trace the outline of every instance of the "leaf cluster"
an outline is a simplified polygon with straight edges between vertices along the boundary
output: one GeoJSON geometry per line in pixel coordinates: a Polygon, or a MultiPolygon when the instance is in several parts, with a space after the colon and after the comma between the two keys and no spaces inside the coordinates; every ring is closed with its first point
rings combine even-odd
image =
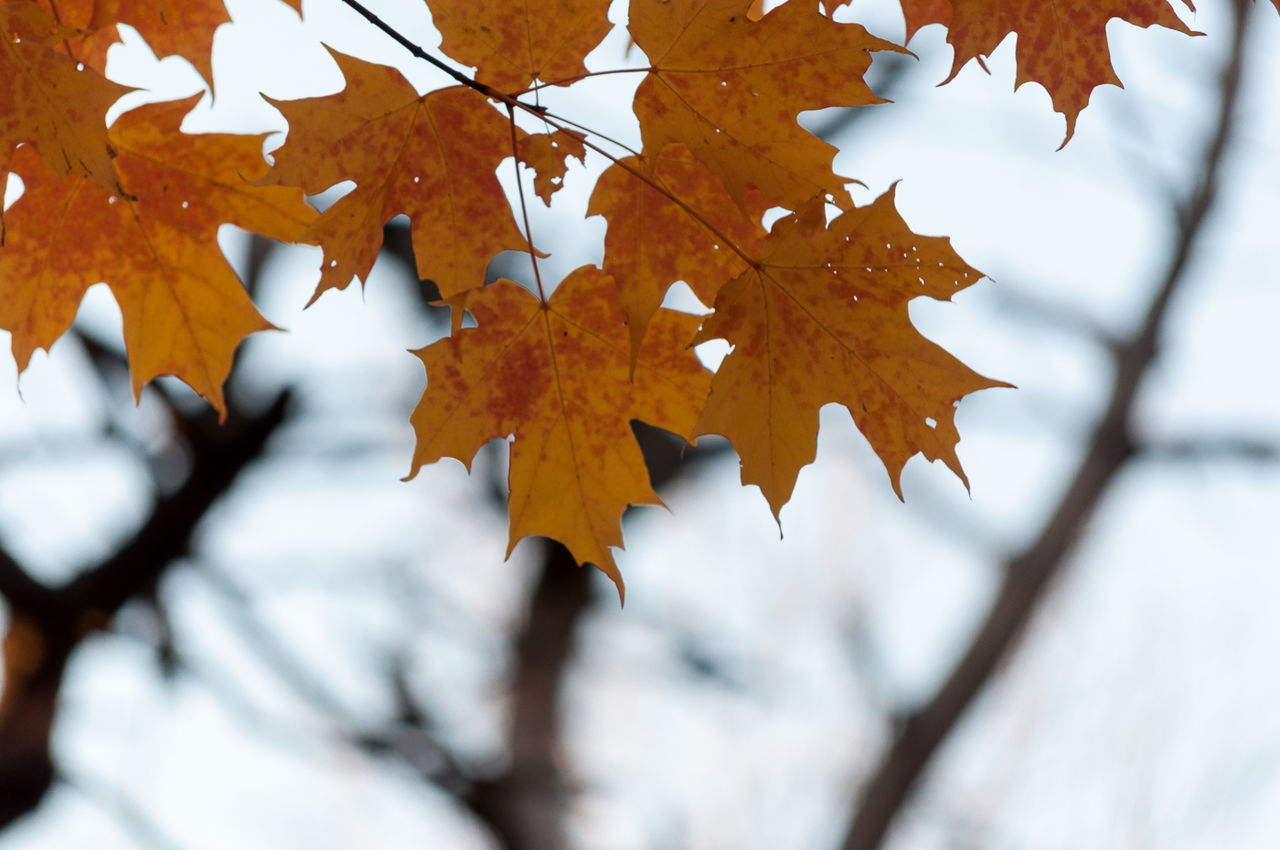
{"type": "MultiPolygon", "coordinates": [[[[893,189],[867,206],[856,206],[846,188],[855,178],[833,171],[834,148],[800,126],[801,111],[880,104],[865,80],[874,53],[907,49],[832,16],[845,2],[790,0],[767,12],[747,0],[629,0],[626,29],[642,67],[589,69],[586,57],[613,29],[609,0],[528,0],[517,7],[478,0],[426,0],[442,39],[437,56],[413,46],[355,0],[343,1],[458,84],[421,94],[395,69],[333,52],[346,87],[330,96],[274,103],[288,123],[287,140],[268,165],[258,136],[179,131],[194,99],[140,107],[107,126],[106,111],[127,90],[104,77],[106,53],[123,23],[134,28],[159,55],[183,55],[210,82],[212,33],[229,19],[221,0],[9,0],[0,4],[1,65],[8,84],[0,95],[0,172],[21,175],[25,193],[4,215],[0,255],[0,316],[20,369],[67,330],[87,287],[105,281],[120,304],[134,392],[157,375],[175,374],[222,412],[222,387],[243,337],[268,327],[217,247],[217,228],[227,222],[280,241],[318,245],[324,254],[314,298],[370,274],[389,218],[408,216],[418,275],[433,282],[456,317],[451,335],[418,351],[428,385],[411,419],[417,438],[411,471],[449,456],[469,465],[479,448],[494,437],[510,440],[510,542],[538,534],[561,540],[580,562],[596,564],[623,587],[612,549],[622,545],[620,518],[627,505],[658,503],[629,423],[638,419],[691,440],[711,433],[726,436],[741,457],[743,482],[759,485],[776,516],[790,497],[799,470],[814,459],[820,407],[844,404],[881,459],[899,496],[902,467],[916,453],[942,461],[962,479],[954,408],[966,394],[1002,383],[977,374],[912,327],[907,303],[919,296],[945,300],[982,278],[941,238],[915,235],[895,210],[893,189]],[[541,249],[528,229],[528,204],[552,202],[573,161],[606,161],[587,210],[607,222],[603,261],[553,281],[541,279],[541,249]],[[608,73],[641,74],[632,104],[642,146],[631,150],[592,128],[590,115],[561,115],[541,105],[540,92],[608,73]],[[534,268],[536,292],[507,280],[485,285],[486,270],[498,252],[526,251],[534,268]],[[699,318],[661,307],[669,287],[683,281],[712,312],[699,318]],[[694,344],[723,338],[733,349],[713,375],[694,355],[694,344]],[[321,212],[304,200],[346,180],[356,187],[321,212]],[[498,180],[498,169],[514,158],[519,194],[511,200],[498,180]]],[[[1118,81],[1108,59],[1105,25],[1111,18],[1190,33],[1166,0],[902,0],[908,39],[922,26],[942,23],[955,50],[954,73],[1016,33],[1018,82],[1040,82],[1066,118],[1068,140],[1093,88],[1118,81]]]]}

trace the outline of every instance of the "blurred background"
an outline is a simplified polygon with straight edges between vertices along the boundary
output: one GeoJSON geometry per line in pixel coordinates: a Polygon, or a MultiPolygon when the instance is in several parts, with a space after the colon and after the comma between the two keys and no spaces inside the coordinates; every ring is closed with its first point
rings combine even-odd
{"type": "MultiPolygon", "coordinates": [[[[364,286],[329,293],[303,312],[318,277],[319,250],[266,244],[227,227],[221,240],[268,319],[289,331],[250,338],[229,384],[226,426],[178,384],[163,380],[130,398],[115,304],[101,285],[89,293],[75,331],[43,355],[0,396],[0,588],[6,600],[0,751],[0,849],[421,848],[1052,850],[1056,848],[1276,848],[1280,843],[1280,545],[1280,422],[1277,249],[1280,193],[1280,15],[1267,3],[1207,0],[1183,18],[1205,38],[1110,23],[1112,60],[1125,86],[1096,89],[1071,141],[1039,85],[1014,90],[1013,40],[942,88],[953,58],[942,27],[925,27],[909,45],[918,58],[879,56],[870,81],[893,104],[804,115],[806,125],[842,148],[836,165],[866,203],[897,181],[900,211],[917,233],[949,235],[962,257],[991,276],[947,304],[914,302],[916,325],[978,371],[1018,385],[965,398],[957,413],[970,492],[945,469],[915,458],[904,472],[902,503],[843,408],[824,409],[817,462],[804,470],[778,527],[756,488],[741,488],[733,450],[710,439],[686,451],[656,430],[636,427],[666,505],[628,513],[625,610],[608,581],[539,539],[506,551],[504,445],[488,446],[468,477],[460,463],[440,462],[405,483],[413,441],[407,417],[425,385],[419,360],[405,353],[447,333],[447,321],[411,268],[405,222],[388,223],[386,252],[364,286]]],[[[267,151],[282,143],[283,119],[257,92],[279,99],[334,93],[343,81],[323,46],[397,66],[424,92],[443,83],[337,0],[305,0],[303,19],[273,0],[227,0],[233,20],[215,39],[216,99],[207,95],[183,128],[269,133],[267,151]]],[[[552,253],[546,277],[601,258],[603,222],[582,217],[601,158],[572,167],[551,210],[531,198],[533,236],[552,253]]],[[[113,77],[142,89],[119,108],[193,93],[204,84],[182,59],[157,60],[132,32],[111,56],[113,77]]],[[[597,130],[639,144],[632,116],[616,114],[637,81],[613,74],[549,96],[554,111],[591,116],[597,130]]],[[[428,50],[439,43],[423,4],[368,0],[369,9],[428,50]]],[[[901,41],[902,13],[893,0],[857,0],[837,16],[901,41]]],[[[619,27],[590,57],[593,70],[644,64],[619,27]]],[[[494,274],[528,275],[520,257],[499,257],[494,274]]],[[[674,291],[671,306],[699,311],[690,294],[674,291]]]]}

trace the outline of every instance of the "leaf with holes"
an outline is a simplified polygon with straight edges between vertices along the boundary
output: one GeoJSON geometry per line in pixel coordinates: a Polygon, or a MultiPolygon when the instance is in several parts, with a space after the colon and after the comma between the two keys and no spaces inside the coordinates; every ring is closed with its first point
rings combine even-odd
{"type": "Polygon", "coordinates": [[[586,150],[583,134],[574,131],[558,130],[549,133],[529,134],[520,139],[518,147],[520,161],[535,171],[534,190],[546,205],[551,205],[552,195],[561,188],[568,169],[568,158],[576,158],[580,163],[585,162],[586,150]]]}
{"type": "Polygon", "coordinates": [[[947,239],[914,235],[896,213],[893,189],[869,206],[847,210],[827,224],[822,199],[816,199],[773,225],[758,262],[720,290],[713,313],[699,333],[698,342],[722,337],[735,347],[718,369],[696,432],[721,434],[731,441],[741,457],[743,482],[758,484],[776,516],[790,497],[799,470],[815,458],[819,408],[828,403],[843,403],[886,467],[896,492],[901,496],[900,474],[907,460],[916,453],[942,461],[967,483],[954,449],[959,437],[954,423],[955,403],[978,389],[1008,385],[978,375],[917,331],[908,316],[907,302],[921,295],[946,300],[982,277],[953,251],[947,239]]]}

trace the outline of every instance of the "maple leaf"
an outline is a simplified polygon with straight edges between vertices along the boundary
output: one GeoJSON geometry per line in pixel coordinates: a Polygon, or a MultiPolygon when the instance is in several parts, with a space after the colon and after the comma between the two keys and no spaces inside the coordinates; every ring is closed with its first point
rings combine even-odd
{"type": "Polygon", "coordinates": [[[882,102],[863,81],[874,50],[905,52],[903,48],[870,35],[861,25],[831,22],[806,3],[785,3],[757,22],[749,19],[746,0],[631,0],[629,31],[653,66],[636,92],[634,106],[645,149],[659,152],[668,143],[681,142],[722,180],[739,205],[752,187],[758,189],[773,203],[793,210],[818,193],[830,194],[841,207],[851,203],[843,185],[851,180],[833,174],[831,164],[837,149],[798,126],[798,112],[834,106],[857,106],[882,102]]]}
{"type": "Polygon", "coordinates": [[[815,457],[819,408],[829,402],[843,403],[886,467],[896,493],[901,497],[900,473],[907,460],[918,451],[931,460],[940,459],[968,485],[954,449],[958,441],[953,408],[960,398],[979,389],[1009,385],[980,376],[923,336],[911,324],[906,304],[919,295],[945,300],[982,277],[956,254],[946,238],[918,236],[910,231],[895,210],[893,188],[870,205],[845,211],[827,225],[821,197],[773,225],[757,264],[724,286],[695,342],[723,338],[735,347],[719,367],[695,434],[721,433],[731,441],[741,457],[743,483],[758,484],[776,516],[790,497],[799,470],[815,457]]]}
{"type": "Polygon", "coordinates": [[[759,250],[764,234],[758,219],[743,214],[726,191],[721,181],[681,144],[672,143],[657,156],[627,158],[607,169],[600,177],[589,202],[588,215],[603,215],[608,222],[603,268],[617,283],[617,299],[628,321],[633,357],[637,354],[651,316],[658,310],[669,287],[677,281],[684,281],[704,304],[712,304],[721,284],[745,270],[748,264],[739,251],[753,256],[759,250]],[[652,183],[641,182],[637,174],[647,177],[652,183]]]}
{"type": "Polygon", "coordinates": [[[461,63],[476,67],[475,79],[503,93],[521,93],[535,78],[547,83],[574,80],[587,72],[582,60],[613,28],[607,17],[610,0],[525,0],[520,4],[485,2],[478,0],[431,0],[432,22],[442,35],[441,51],[461,63]]]}
{"type": "Polygon", "coordinates": [[[179,3],[172,0],[41,0],[59,19],[87,32],[70,44],[69,51],[76,59],[101,72],[105,71],[109,47],[121,41],[116,24],[130,25],[141,35],[158,57],[177,55],[192,63],[207,82],[212,80],[211,52],[214,33],[219,26],[230,21],[223,0],[183,0],[179,3]]]}
{"type": "Polygon", "coordinates": [[[549,206],[553,194],[561,188],[563,178],[567,172],[568,158],[573,157],[584,163],[586,152],[583,133],[569,130],[556,130],[550,133],[524,135],[518,142],[519,160],[535,171],[535,193],[549,206]]]}
{"type": "MultiPolygon", "coordinates": [[[[905,22],[905,41],[909,42],[917,31],[924,26],[935,23],[946,25],[950,24],[951,14],[951,0],[903,0],[902,5],[905,22]]],[[[830,6],[832,12],[839,7],[843,3],[834,3],[830,6]]]]}
{"type": "Polygon", "coordinates": [[[956,51],[949,82],[969,60],[987,57],[1010,33],[1017,33],[1017,71],[1015,88],[1027,82],[1039,82],[1049,94],[1055,110],[1065,115],[1067,125],[1065,143],[1072,137],[1078,115],[1086,107],[1093,89],[1106,83],[1123,87],[1111,64],[1105,26],[1114,17],[1143,28],[1158,25],[1196,36],[1179,18],[1166,0],[1058,0],[1052,3],[1030,0],[902,0],[908,36],[927,23],[942,23],[948,25],[948,41],[956,51]]]}
{"type": "Polygon", "coordinates": [[[0,76],[5,82],[0,88],[0,183],[8,171],[9,159],[17,145],[27,142],[35,147],[59,176],[78,175],[93,181],[108,191],[120,191],[113,168],[105,114],[110,105],[130,89],[109,81],[93,71],[78,68],[76,62],[54,48],[76,31],[58,24],[50,14],[29,1],[0,3],[0,76]]]}
{"type": "Polygon", "coordinates": [[[272,327],[258,313],[218,246],[217,230],[225,222],[283,241],[298,241],[315,215],[298,190],[251,186],[245,179],[265,172],[261,135],[182,134],[178,126],[197,98],[140,107],[123,115],[110,130],[117,173],[127,193],[116,195],[80,177],[57,178],[25,145],[14,157],[15,172],[23,178],[25,192],[8,210],[10,238],[0,252],[0,326],[12,332],[12,349],[20,370],[25,368],[35,348],[48,348],[70,326],[86,288],[105,281],[120,305],[134,393],[146,382],[161,374],[175,374],[225,414],[221,385],[229,371],[234,350],[247,334],[272,327]]]}
{"type": "Polygon", "coordinates": [[[409,216],[419,278],[434,280],[444,298],[483,285],[488,262],[502,250],[528,250],[528,243],[517,228],[507,198],[494,172],[499,162],[514,154],[513,141],[523,135],[478,92],[458,85],[420,96],[397,70],[331,51],[346,80],[346,87],[336,95],[291,101],[268,100],[289,120],[287,142],[275,152],[275,165],[265,181],[298,187],[313,195],[349,179],[357,187],[326,209],[304,237],[325,249],[321,279],[312,300],[329,288],[345,288],[353,278],[365,279],[378,256],[385,222],[399,213],[409,216]]]}
{"type": "Polygon", "coordinates": [[[654,318],[632,379],[624,318],[613,299],[614,281],[596,266],[584,266],[571,273],[545,303],[517,284],[503,280],[455,299],[453,308],[470,310],[478,324],[416,352],[426,367],[428,386],[411,419],[417,438],[410,478],[424,465],[450,456],[468,466],[476,453],[489,439],[511,435],[509,484],[510,551],[519,540],[531,535],[544,535],[562,541],[580,563],[594,563],[623,590],[621,577],[610,547],[622,547],[620,520],[626,505],[659,504],[629,422],[635,418],[687,437],[691,433],[711,378],[688,347],[699,318],[662,309],[654,318]]]}
{"type": "MultiPolygon", "coordinates": [[[[222,24],[231,22],[223,0],[110,0],[39,0],[61,22],[84,32],[67,43],[68,52],[77,60],[100,72],[105,72],[109,48],[122,41],[116,24],[125,24],[134,28],[158,57],[179,56],[190,62],[207,82],[213,83],[211,52],[215,32],[222,24]]],[[[301,15],[301,0],[281,0],[296,11],[301,15]]]]}

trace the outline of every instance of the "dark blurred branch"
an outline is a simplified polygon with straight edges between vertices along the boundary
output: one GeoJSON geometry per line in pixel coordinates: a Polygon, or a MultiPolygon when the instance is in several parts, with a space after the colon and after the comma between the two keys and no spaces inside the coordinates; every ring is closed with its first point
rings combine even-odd
{"type": "MultiPolygon", "coordinates": [[[[513,709],[508,768],[500,775],[476,783],[465,800],[507,850],[557,850],[565,845],[562,830],[573,792],[564,774],[559,746],[560,698],[563,679],[571,661],[576,624],[592,602],[590,567],[580,567],[564,546],[546,540],[540,579],[531,599],[529,617],[517,645],[517,669],[512,687],[513,709]]],[[[643,452],[652,484],[659,492],[707,461],[726,453],[728,444],[711,441],[697,448],[687,446],[681,438],[635,421],[632,426],[643,452]]]]}
{"type": "Polygon", "coordinates": [[[10,608],[10,624],[4,639],[4,690],[0,705],[0,828],[36,807],[55,778],[49,746],[58,695],[67,661],[84,640],[107,625],[125,602],[136,596],[149,594],[166,567],[188,552],[195,527],[212,504],[227,491],[239,473],[261,453],[268,438],[284,420],[289,394],[283,391],[266,411],[251,417],[232,412],[225,427],[216,429],[212,412],[204,412],[189,422],[194,462],[190,476],[175,492],[158,500],[141,528],[110,557],[59,589],[47,588],[32,581],[11,557],[0,558],[0,583],[10,608]]]}
{"type": "Polygon", "coordinates": [[[517,645],[518,665],[512,686],[513,710],[508,767],[501,775],[475,784],[465,801],[508,850],[557,850],[564,846],[562,827],[569,794],[558,758],[560,686],[571,655],[576,624],[591,598],[588,567],[580,567],[563,545],[546,540],[541,576],[532,598],[528,621],[517,645]]]}
{"type": "Polygon", "coordinates": [[[0,548],[0,594],[7,602],[11,609],[31,611],[54,610],[58,604],[57,593],[34,580],[6,550],[0,548]]]}
{"type": "MultiPolygon", "coordinates": [[[[0,698],[0,829],[38,806],[56,776],[50,748],[50,739],[67,661],[87,638],[106,627],[127,601],[136,598],[154,601],[154,589],[161,575],[175,560],[188,553],[195,528],[212,504],[228,491],[241,471],[262,454],[266,442],[285,420],[290,395],[285,390],[261,413],[249,415],[232,408],[224,428],[210,409],[188,414],[166,397],[178,431],[173,438],[185,441],[192,466],[180,485],[168,489],[157,479],[158,496],[150,513],[134,535],[105,560],[87,569],[67,585],[53,589],[35,582],[9,553],[0,551],[0,591],[9,607],[9,626],[3,640],[4,662],[3,694],[0,698]]],[[[106,385],[128,370],[121,354],[84,337],[87,355],[106,385]]],[[[107,438],[121,440],[127,437],[108,427],[107,438]]],[[[261,263],[251,268],[250,283],[261,263]]]]}
{"type": "Polygon", "coordinates": [[[1177,243],[1160,284],[1151,301],[1140,329],[1116,350],[1116,376],[1110,400],[1072,480],[1038,538],[1026,550],[1005,563],[1003,582],[985,619],[963,655],[932,699],[917,711],[912,712],[865,786],[863,797],[843,842],[844,850],[876,850],[934,754],[1019,637],[1052,578],[1059,573],[1110,484],[1137,451],[1130,432],[1132,407],[1141,381],[1158,354],[1161,329],[1171,301],[1186,280],[1187,266],[1198,245],[1219,190],[1219,171],[1232,134],[1247,43],[1248,0],[1233,0],[1235,23],[1234,43],[1222,77],[1220,102],[1214,132],[1203,159],[1200,180],[1190,197],[1175,211],[1179,227],[1177,243]]]}

